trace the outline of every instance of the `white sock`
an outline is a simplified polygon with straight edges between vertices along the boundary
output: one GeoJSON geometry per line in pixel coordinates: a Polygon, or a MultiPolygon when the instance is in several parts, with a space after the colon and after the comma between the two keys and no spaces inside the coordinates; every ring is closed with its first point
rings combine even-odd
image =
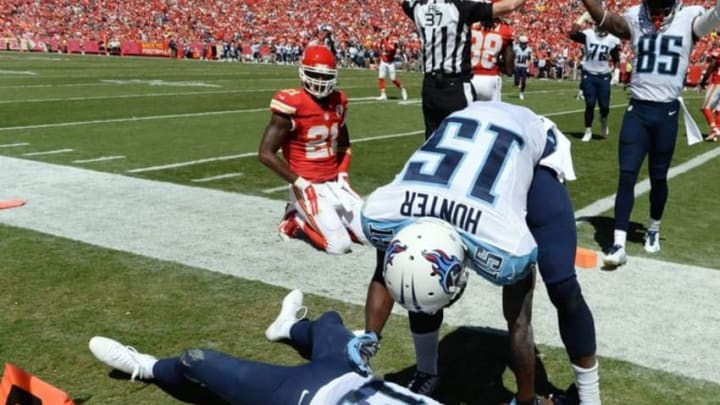
{"type": "Polygon", "coordinates": [[[150,355],[142,355],[144,356],[139,356],[138,361],[143,371],[143,379],[147,380],[154,378],[153,371],[153,367],[158,361],[156,358],[150,355]]]}
{"type": "Polygon", "coordinates": [[[627,232],[625,231],[620,230],[616,229],[614,232],[614,245],[619,245],[623,247],[624,248],[626,244],[627,232]]]}
{"type": "Polygon", "coordinates": [[[601,405],[598,366],[597,360],[595,364],[592,368],[586,369],[573,364],[572,366],[576,379],[576,385],[578,392],[580,403],[584,405],[601,405]]]}
{"type": "Polygon", "coordinates": [[[661,221],[660,220],[656,220],[651,218],[649,222],[648,231],[657,232],[659,232],[660,225],[661,221]]]}
{"type": "Polygon", "coordinates": [[[426,373],[434,375],[438,375],[437,367],[438,353],[439,331],[440,330],[423,334],[412,334],[414,343],[416,356],[417,370],[426,373]]]}

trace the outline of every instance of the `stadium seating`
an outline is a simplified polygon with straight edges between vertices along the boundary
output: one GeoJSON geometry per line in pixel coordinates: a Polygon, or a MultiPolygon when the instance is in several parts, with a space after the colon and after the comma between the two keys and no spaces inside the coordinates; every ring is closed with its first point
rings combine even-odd
{"type": "MultiPolygon", "coordinates": [[[[177,52],[181,56],[218,58],[217,53],[208,52],[206,44],[220,44],[224,41],[238,43],[247,55],[251,46],[258,46],[263,55],[270,53],[273,44],[281,43],[305,45],[312,41],[322,41],[326,29],[331,29],[339,47],[346,50],[353,43],[369,49],[377,40],[382,30],[389,29],[406,45],[408,56],[417,58],[418,41],[412,21],[406,17],[397,3],[380,0],[279,0],[273,1],[251,0],[232,0],[220,2],[208,2],[197,0],[120,0],[67,2],[63,0],[8,0],[0,11],[0,40],[0,49],[26,47],[19,44],[46,42],[51,50],[70,51],[107,52],[112,41],[144,41],[164,47],[165,51],[156,54],[168,55],[167,44],[173,38],[181,50],[190,43],[189,52],[177,52]]],[[[579,45],[568,40],[567,35],[576,16],[584,10],[580,0],[528,0],[523,9],[508,17],[517,35],[527,35],[536,54],[551,64],[557,54],[566,53],[571,60],[579,57],[579,45]]],[[[716,38],[714,33],[711,38],[702,40],[693,52],[692,61],[702,63],[709,42],[716,38]]],[[[608,0],[608,8],[618,11],[638,2],[629,0],[608,0]]],[[[701,3],[707,7],[713,4],[709,0],[701,3]]],[[[698,0],[691,0],[685,4],[699,4],[698,0]]],[[[47,50],[36,45],[32,50],[47,50]]]]}

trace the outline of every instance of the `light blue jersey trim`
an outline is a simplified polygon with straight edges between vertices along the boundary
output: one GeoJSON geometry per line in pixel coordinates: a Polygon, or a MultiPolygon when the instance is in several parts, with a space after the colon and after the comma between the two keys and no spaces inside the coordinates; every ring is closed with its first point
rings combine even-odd
{"type": "Polygon", "coordinates": [[[526,255],[518,256],[512,255],[505,251],[479,241],[475,235],[459,230],[462,240],[466,247],[467,251],[467,255],[466,262],[476,273],[492,283],[500,286],[513,284],[530,274],[532,267],[531,265],[537,262],[537,247],[526,255]]]}

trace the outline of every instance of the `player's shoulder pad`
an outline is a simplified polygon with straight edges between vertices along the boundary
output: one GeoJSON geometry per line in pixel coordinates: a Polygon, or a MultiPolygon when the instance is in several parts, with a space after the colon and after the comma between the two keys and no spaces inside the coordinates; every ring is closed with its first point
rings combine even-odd
{"type": "Polygon", "coordinates": [[[276,92],[271,101],[270,108],[273,112],[277,112],[288,115],[294,115],[302,102],[302,89],[283,89],[276,92]]]}

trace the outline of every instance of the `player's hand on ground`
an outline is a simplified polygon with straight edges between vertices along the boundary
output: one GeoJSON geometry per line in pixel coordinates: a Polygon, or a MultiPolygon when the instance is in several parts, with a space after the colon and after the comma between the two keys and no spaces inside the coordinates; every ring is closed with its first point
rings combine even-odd
{"type": "Polygon", "coordinates": [[[363,376],[367,376],[373,373],[370,367],[370,359],[376,354],[380,347],[378,335],[374,332],[366,332],[353,337],[347,344],[347,354],[349,362],[354,371],[363,376]]]}
{"type": "Polygon", "coordinates": [[[301,195],[306,208],[309,214],[314,215],[318,214],[318,202],[317,195],[313,186],[312,183],[302,177],[298,176],[296,180],[293,182],[293,186],[301,195]]]}

